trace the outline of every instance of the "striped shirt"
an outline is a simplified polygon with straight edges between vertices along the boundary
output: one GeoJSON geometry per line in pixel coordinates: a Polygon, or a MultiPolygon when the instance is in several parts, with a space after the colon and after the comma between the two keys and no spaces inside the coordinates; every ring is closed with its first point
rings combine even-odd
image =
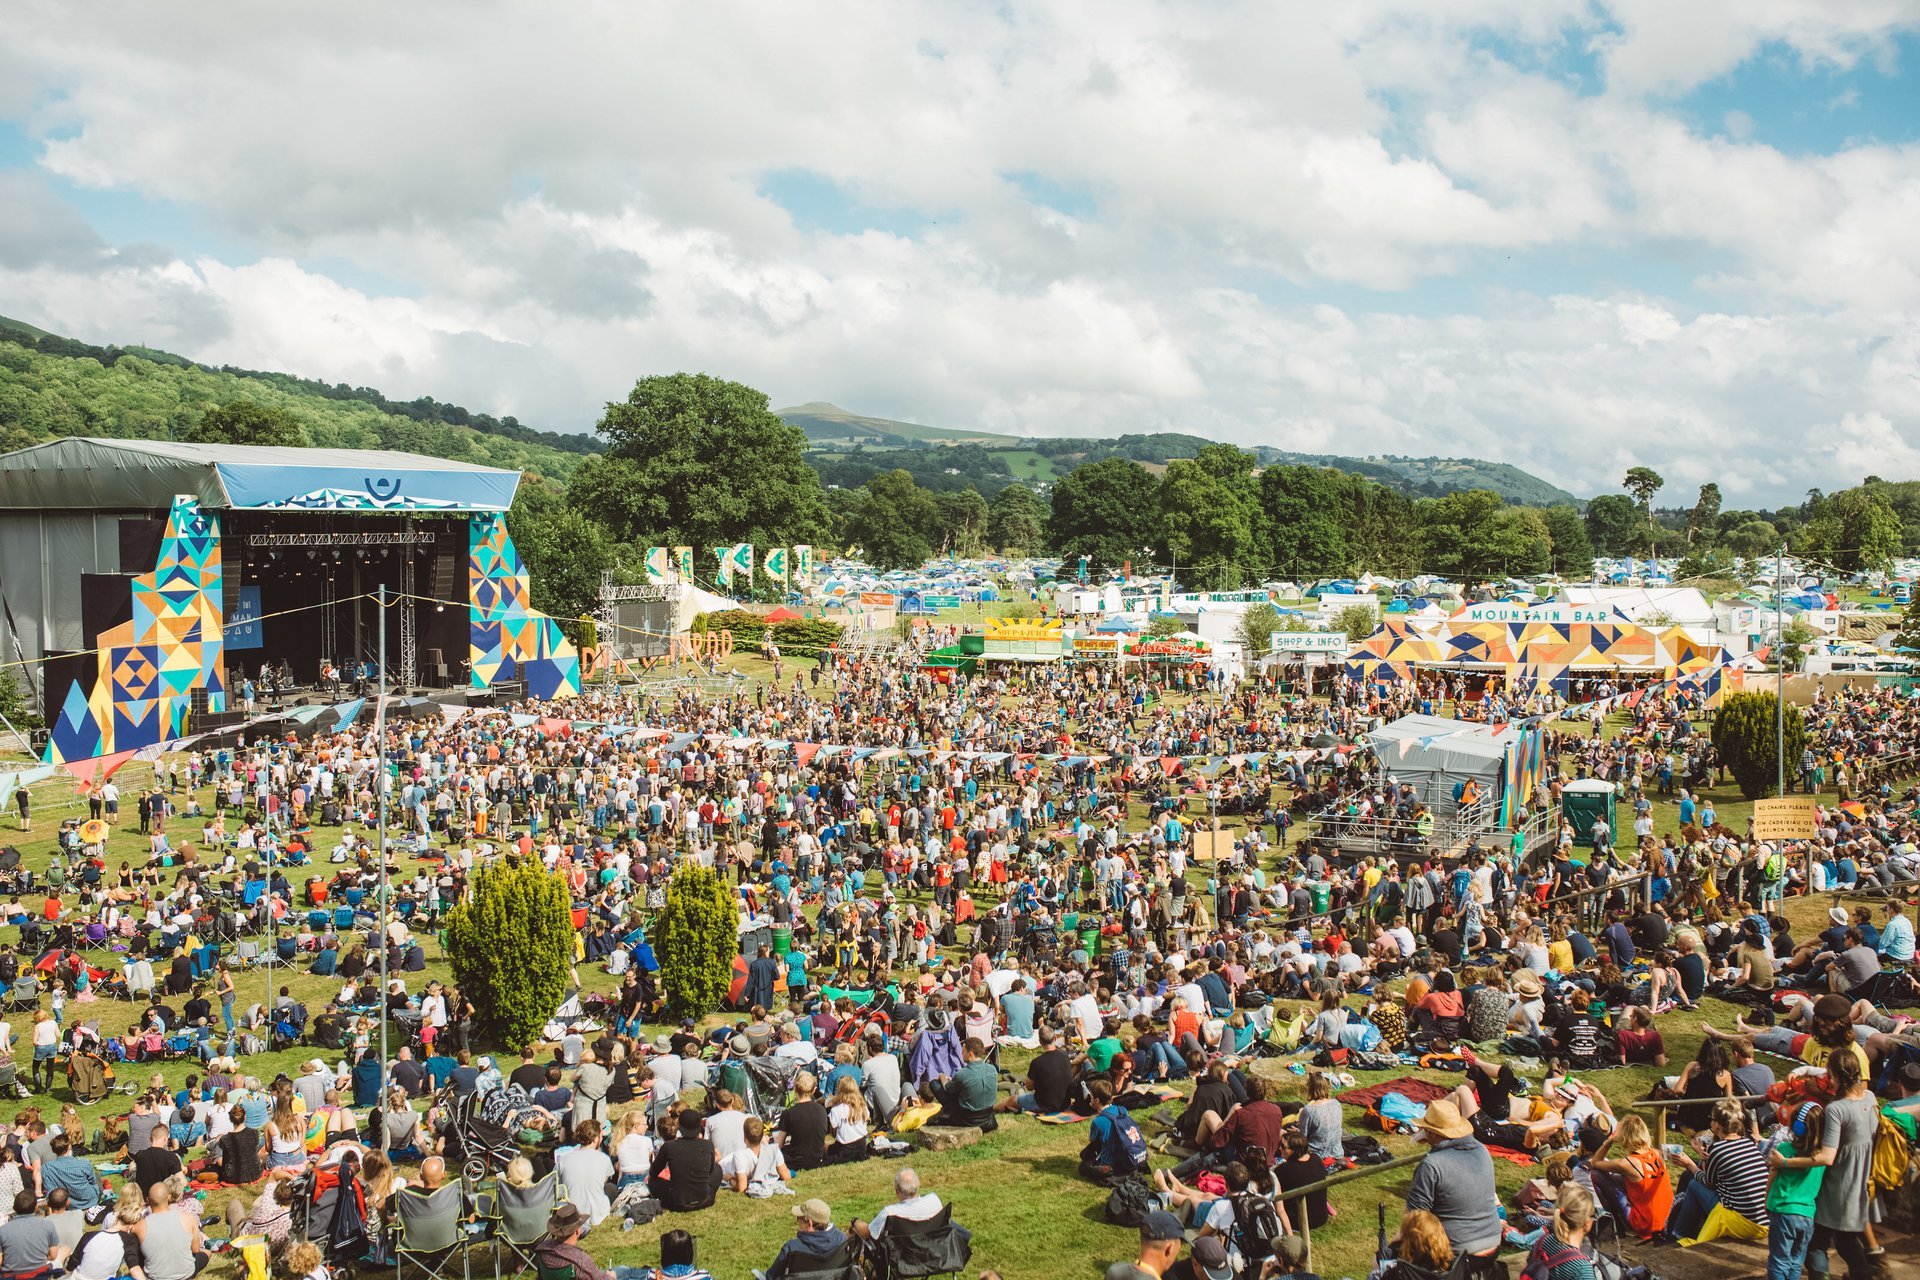
{"type": "Polygon", "coordinates": [[[1737,1137],[1714,1140],[1701,1167],[1704,1179],[1726,1207],[1760,1225],[1767,1225],[1768,1217],[1765,1206],[1769,1177],[1765,1146],[1749,1138],[1737,1137]]]}

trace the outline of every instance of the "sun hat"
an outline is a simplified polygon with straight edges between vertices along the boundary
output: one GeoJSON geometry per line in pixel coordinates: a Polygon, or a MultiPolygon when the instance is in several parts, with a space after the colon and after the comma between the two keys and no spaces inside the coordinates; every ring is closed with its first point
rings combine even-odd
{"type": "Polygon", "coordinates": [[[584,1224],[585,1217],[578,1208],[569,1202],[561,1204],[550,1216],[548,1223],[548,1233],[556,1239],[563,1239],[584,1224]]]}
{"type": "Polygon", "coordinates": [[[1844,926],[1852,922],[1849,914],[1844,908],[1836,906],[1829,909],[1829,918],[1835,925],[1844,926]]]}
{"type": "Polygon", "coordinates": [[[1420,1128],[1447,1138],[1462,1138],[1472,1135],[1472,1125],[1460,1115],[1457,1104],[1447,1097],[1430,1102],[1425,1113],[1419,1122],[1420,1128]]]}
{"type": "Polygon", "coordinates": [[[1513,989],[1515,993],[1527,997],[1536,997],[1542,995],[1544,990],[1540,978],[1531,969],[1523,969],[1516,974],[1513,981],[1513,989]]]}

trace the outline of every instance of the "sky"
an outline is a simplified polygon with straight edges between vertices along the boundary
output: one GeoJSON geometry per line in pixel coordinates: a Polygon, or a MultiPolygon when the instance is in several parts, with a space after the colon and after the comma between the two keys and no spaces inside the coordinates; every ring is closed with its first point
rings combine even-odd
{"type": "Polygon", "coordinates": [[[1654,465],[1682,506],[1701,482],[1719,482],[1730,506],[1770,504],[1880,476],[1920,477],[1920,0],[1464,0],[730,3],[259,3],[18,0],[0,51],[0,313],[92,342],[152,344],[200,359],[422,394],[558,431],[584,431],[641,376],[689,369],[754,384],[780,406],[814,400],[934,425],[1055,436],[1171,430],[1302,451],[1480,457],[1522,466],[1582,495],[1615,490],[1629,465],[1654,465]]]}

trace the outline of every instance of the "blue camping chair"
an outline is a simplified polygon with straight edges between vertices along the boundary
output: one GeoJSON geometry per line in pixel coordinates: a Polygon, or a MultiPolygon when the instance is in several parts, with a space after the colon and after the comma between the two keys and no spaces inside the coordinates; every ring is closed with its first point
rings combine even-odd
{"type": "Polygon", "coordinates": [[[355,914],[353,908],[349,906],[342,906],[336,908],[333,914],[333,923],[336,928],[351,929],[355,921],[355,914]]]}

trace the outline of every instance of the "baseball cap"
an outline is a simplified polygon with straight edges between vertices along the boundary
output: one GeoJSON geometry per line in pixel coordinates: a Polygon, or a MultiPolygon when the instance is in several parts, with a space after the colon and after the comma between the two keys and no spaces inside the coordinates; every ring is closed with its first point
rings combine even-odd
{"type": "Polygon", "coordinates": [[[1204,1236],[1194,1241],[1190,1249],[1195,1275],[1206,1280],[1232,1280],[1232,1272],[1223,1240],[1217,1236],[1204,1236]]]}
{"type": "Polygon", "coordinates": [[[823,1226],[831,1225],[833,1220],[830,1208],[826,1202],[817,1198],[812,1198],[792,1207],[793,1216],[823,1226]]]}
{"type": "Polygon", "coordinates": [[[1140,1228],[1140,1238],[1144,1242],[1175,1240],[1185,1240],[1185,1230],[1177,1217],[1163,1210],[1153,1210],[1146,1215],[1140,1228]]]}

